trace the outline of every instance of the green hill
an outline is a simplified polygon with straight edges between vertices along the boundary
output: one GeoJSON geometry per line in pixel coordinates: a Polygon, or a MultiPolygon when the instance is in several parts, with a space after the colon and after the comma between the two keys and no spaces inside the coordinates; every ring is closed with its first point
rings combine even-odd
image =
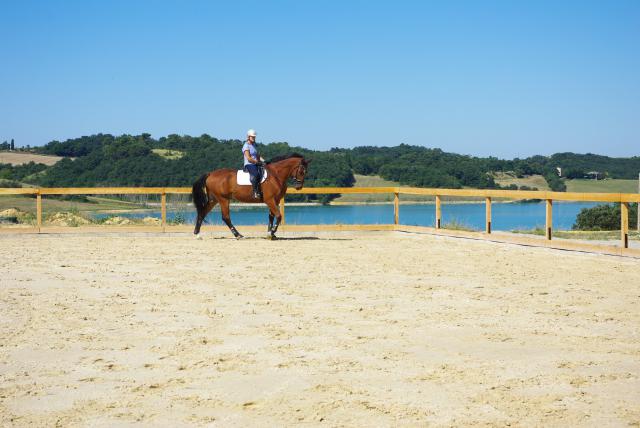
{"type": "MultiPolygon", "coordinates": [[[[289,145],[283,141],[257,145],[265,159],[296,152],[313,159],[305,183],[307,187],[329,186],[346,187],[377,180],[403,186],[453,188],[495,188],[555,190],[594,191],[635,191],[632,184],[640,169],[640,157],[612,158],[603,155],[566,153],[509,160],[488,157],[484,158],[445,152],[439,149],[402,144],[390,147],[361,146],[350,149],[334,148],[328,151],[317,151],[289,145]],[[608,179],[597,183],[581,179],[595,171],[608,179]],[[563,177],[558,177],[557,168],[562,168],[563,177]]],[[[198,137],[171,135],[157,139],[151,138],[150,134],[113,136],[108,134],[98,134],[63,141],[54,141],[33,150],[36,154],[60,156],[62,160],[51,166],[33,163],[22,165],[0,164],[0,179],[50,187],[89,186],[190,186],[200,174],[219,168],[242,168],[241,140],[221,140],[205,134],[198,137]]],[[[325,202],[339,195],[293,195],[292,200],[319,200],[325,202]]],[[[370,195],[345,195],[338,201],[351,201],[372,200],[370,195]]]]}

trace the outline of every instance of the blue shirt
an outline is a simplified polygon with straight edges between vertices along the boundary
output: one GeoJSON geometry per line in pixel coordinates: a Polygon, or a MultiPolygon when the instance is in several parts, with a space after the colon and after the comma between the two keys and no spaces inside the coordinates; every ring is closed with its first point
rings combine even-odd
{"type": "Polygon", "coordinates": [[[255,159],[257,160],[257,155],[258,153],[256,147],[255,149],[255,144],[250,144],[247,142],[245,142],[242,148],[242,150],[244,161],[244,166],[252,164],[246,157],[243,153],[248,150],[250,155],[255,159]]]}

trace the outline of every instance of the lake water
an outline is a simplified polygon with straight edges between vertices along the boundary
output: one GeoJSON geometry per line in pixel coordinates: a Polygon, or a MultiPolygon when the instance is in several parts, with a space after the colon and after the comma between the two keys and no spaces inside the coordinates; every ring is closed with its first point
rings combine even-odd
{"type": "MultiPolygon", "coordinates": [[[[287,224],[393,224],[393,205],[336,205],[316,206],[286,206],[285,215],[287,224]]],[[[492,203],[492,229],[506,231],[524,229],[545,228],[545,202],[530,203],[492,203]]],[[[443,226],[452,221],[473,229],[484,230],[485,218],[485,204],[483,203],[442,204],[442,222],[443,226]]],[[[553,207],[553,224],[555,230],[569,230],[574,223],[577,215],[583,208],[589,208],[598,204],[593,202],[565,202],[555,201],[553,207]]],[[[400,208],[400,223],[407,225],[434,226],[435,222],[435,204],[402,204],[400,208]]],[[[232,207],[231,218],[235,225],[268,224],[268,211],[265,207],[232,207]]],[[[195,208],[181,211],[167,211],[167,218],[170,222],[177,216],[182,218],[188,223],[195,223],[195,208]]],[[[145,211],[117,215],[132,218],[155,217],[160,218],[160,212],[145,211]]],[[[217,207],[207,217],[207,224],[224,224],[221,219],[220,211],[217,207]]],[[[101,213],[98,218],[108,216],[101,213]]]]}

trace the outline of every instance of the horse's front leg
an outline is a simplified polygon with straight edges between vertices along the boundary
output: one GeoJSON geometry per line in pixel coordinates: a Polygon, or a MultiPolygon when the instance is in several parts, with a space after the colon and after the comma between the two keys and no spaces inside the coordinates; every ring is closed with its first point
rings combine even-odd
{"type": "Polygon", "coordinates": [[[276,239],[275,234],[279,226],[282,219],[282,216],[278,205],[273,198],[265,202],[269,208],[270,212],[269,218],[270,216],[270,230],[269,228],[270,235],[270,239],[276,239]],[[272,220],[274,216],[276,220],[276,224],[272,226],[272,220]]]}

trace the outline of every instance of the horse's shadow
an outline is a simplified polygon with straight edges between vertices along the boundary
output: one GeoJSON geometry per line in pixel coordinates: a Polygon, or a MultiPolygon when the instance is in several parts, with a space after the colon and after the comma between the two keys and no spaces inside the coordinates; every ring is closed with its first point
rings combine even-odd
{"type": "MultiPolygon", "coordinates": [[[[330,238],[310,237],[277,237],[273,240],[280,241],[289,240],[293,241],[300,240],[313,240],[334,241],[350,241],[353,239],[343,238],[330,238]]],[[[257,238],[260,239],[270,239],[268,238],[257,238]]]]}
{"type": "MultiPolygon", "coordinates": [[[[271,239],[268,237],[260,237],[254,236],[246,237],[246,236],[239,240],[262,240],[285,241],[298,241],[311,240],[334,241],[350,241],[353,239],[347,238],[330,238],[310,237],[312,236],[304,237],[276,237],[275,239],[271,239]]],[[[214,237],[211,239],[217,239],[226,240],[228,239],[237,240],[237,238],[231,237],[214,237]]]]}

